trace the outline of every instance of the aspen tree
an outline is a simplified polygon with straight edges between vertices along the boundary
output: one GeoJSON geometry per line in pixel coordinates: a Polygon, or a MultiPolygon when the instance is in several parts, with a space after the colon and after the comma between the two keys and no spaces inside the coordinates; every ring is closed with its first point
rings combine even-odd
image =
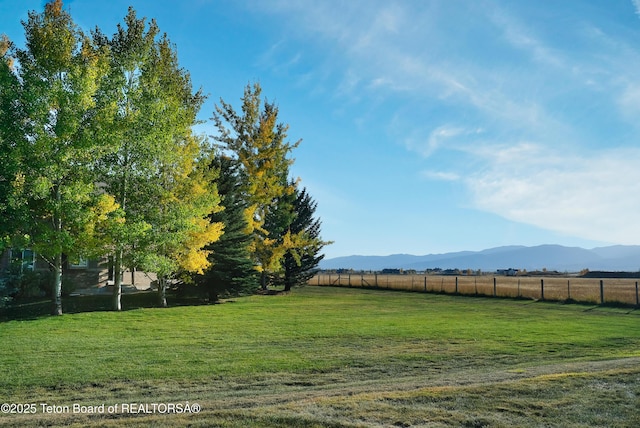
{"type": "Polygon", "coordinates": [[[95,96],[100,78],[106,73],[108,66],[106,52],[98,48],[73,22],[70,15],[63,9],[61,0],[46,3],[44,13],[30,12],[25,25],[26,49],[15,49],[13,53],[17,66],[14,72],[17,79],[8,78],[6,66],[2,69],[3,80],[11,81],[14,99],[7,104],[7,87],[2,92],[2,139],[20,158],[19,170],[14,172],[12,184],[13,209],[19,209],[23,217],[13,232],[22,236],[24,245],[28,245],[43,259],[49,263],[54,273],[53,296],[53,314],[62,315],[61,291],[64,254],[72,260],[92,251],[87,244],[94,241],[87,236],[96,230],[95,223],[103,220],[117,207],[109,197],[96,189],[92,161],[105,150],[91,136],[89,130],[95,107],[95,96]],[[7,105],[14,112],[8,114],[7,105]]]}
{"type": "Polygon", "coordinates": [[[146,18],[138,18],[134,9],[130,7],[124,22],[110,40],[96,29],[95,36],[103,46],[107,46],[111,53],[111,71],[101,84],[100,101],[105,106],[113,106],[113,116],[107,135],[107,145],[114,147],[114,151],[101,159],[100,168],[106,191],[113,195],[120,207],[121,222],[112,224],[114,263],[114,310],[121,310],[121,284],[124,265],[157,273],[160,304],[166,306],[166,290],[168,282],[179,269],[200,273],[208,264],[204,246],[218,239],[222,232],[221,224],[209,223],[208,216],[217,210],[218,198],[213,180],[197,161],[206,149],[204,142],[193,136],[191,128],[197,122],[196,116],[205,98],[200,91],[193,91],[189,73],[179,66],[175,46],[171,44],[166,34],[161,36],[155,20],[151,20],[147,26],[146,18]]]}

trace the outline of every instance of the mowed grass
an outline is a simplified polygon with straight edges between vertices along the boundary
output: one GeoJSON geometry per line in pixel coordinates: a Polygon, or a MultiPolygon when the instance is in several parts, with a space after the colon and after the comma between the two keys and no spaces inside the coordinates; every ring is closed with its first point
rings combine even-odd
{"type": "Polygon", "coordinates": [[[36,403],[38,412],[30,414],[0,414],[0,426],[253,426],[640,426],[640,312],[630,309],[498,299],[310,286],[284,295],[239,298],[220,305],[143,309],[120,312],[91,312],[0,323],[0,403],[36,403]],[[43,414],[41,403],[60,406],[135,403],[188,403],[200,405],[200,413],[127,413],[120,411],[109,414],[43,414]]]}

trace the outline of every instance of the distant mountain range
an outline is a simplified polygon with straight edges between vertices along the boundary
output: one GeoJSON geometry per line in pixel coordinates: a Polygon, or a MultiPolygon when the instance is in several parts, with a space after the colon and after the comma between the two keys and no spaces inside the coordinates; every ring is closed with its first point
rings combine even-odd
{"type": "Polygon", "coordinates": [[[562,272],[577,272],[583,269],[609,271],[640,271],[640,246],[626,246],[620,245],[588,249],[555,245],[542,245],[533,247],[519,246],[506,246],[477,251],[467,251],[419,256],[406,254],[398,254],[386,256],[350,256],[333,258],[321,261],[320,269],[346,269],[379,271],[383,269],[407,269],[422,270],[438,268],[451,269],[492,271],[510,268],[532,270],[556,270],[562,272]]]}

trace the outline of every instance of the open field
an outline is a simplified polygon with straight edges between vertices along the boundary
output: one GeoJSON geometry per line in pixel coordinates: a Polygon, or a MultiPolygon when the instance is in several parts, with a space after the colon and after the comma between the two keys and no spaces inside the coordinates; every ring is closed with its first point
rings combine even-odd
{"type": "Polygon", "coordinates": [[[442,427],[578,426],[640,427],[640,312],[633,309],[512,300],[327,287],[306,287],[285,295],[244,297],[220,305],[137,309],[116,313],[106,311],[0,322],[0,403],[35,404],[35,414],[0,413],[0,426],[126,426],[321,427],[419,426],[442,427]],[[198,404],[199,412],[166,413],[168,406],[184,406],[198,404]],[[104,414],[73,413],[74,404],[98,409],[104,404],[104,414]]]}
{"type": "Polygon", "coordinates": [[[604,303],[640,306],[639,279],[608,278],[604,279],[555,276],[542,277],[532,276],[513,276],[471,275],[467,276],[410,274],[364,274],[358,273],[350,274],[324,273],[317,275],[308,282],[312,285],[341,286],[367,288],[375,288],[422,292],[432,292],[452,294],[493,296],[514,298],[518,297],[556,301],[571,301],[600,304],[604,303]]]}

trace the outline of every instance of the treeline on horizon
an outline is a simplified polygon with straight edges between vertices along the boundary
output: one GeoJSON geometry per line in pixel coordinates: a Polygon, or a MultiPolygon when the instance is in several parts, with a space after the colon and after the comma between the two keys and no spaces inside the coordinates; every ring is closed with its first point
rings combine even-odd
{"type": "MultiPolygon", "coordinates": [[[[287,141],[288,125],[279,122],[277,105],[262,100],[259,84],[247,84],[239,112],[221,99],[211,118],[219,134],[210,138],[192,132],[205,97],[201,89],[194,91],[188,70],[179,66],[175,47],[152,19],[139,18],[132,7],[110,37],[97,27],[88,33],[78,27],[60,0],[47,2],[42,13],[31,11],[24,23],[26,46],[19,49],[4,34],[0,39],[0,253],[8,248],[30,248],[49,264],[52,275],[53,314],[62,314],[63,259],[114,257],[114,310],[121,310],[121,272],[128,268],[157,273],[160,304],[166,306],[166,289],[173,280],[194,284],[208,291],[211,301],[223,293],[250,293],[270,285],[282,285],[287,289],[305,282],[313,275],[327,243],[320,238],[320,221],[315,217],[316,203],[298,180],[290,178],[291,152],[300,144],[287,141]]],[[[14,291],[0,281],[0,299],[8,299],[14,291]]]]}

